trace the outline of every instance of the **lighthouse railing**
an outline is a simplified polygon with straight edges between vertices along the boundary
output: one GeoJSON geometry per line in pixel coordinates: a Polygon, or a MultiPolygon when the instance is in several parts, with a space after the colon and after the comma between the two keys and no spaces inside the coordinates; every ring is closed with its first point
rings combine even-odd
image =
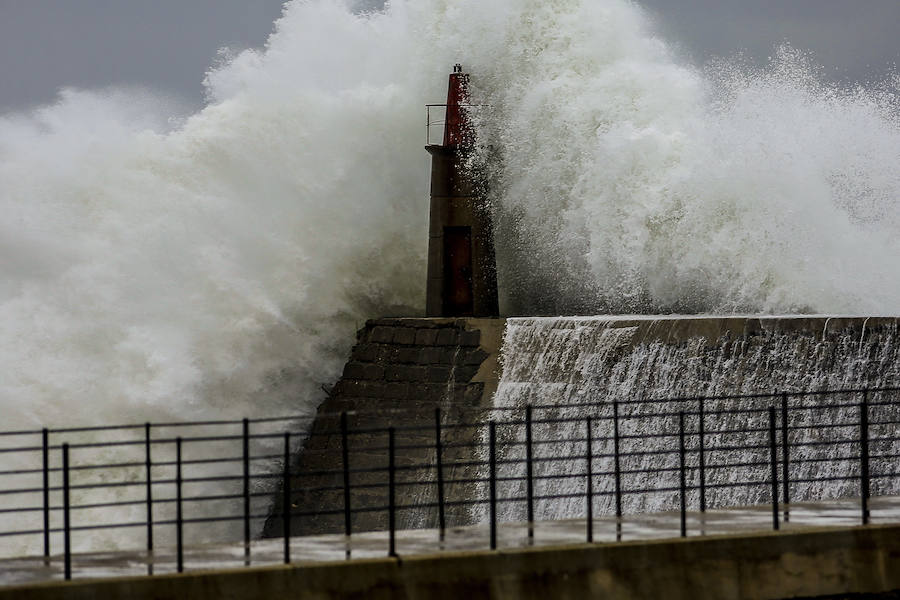
{"type": "MultiPolygon", "coordinates": [[[[442,145],[444,138],[444,131],[446,124],[447,104],[426,104],[426,146],[442,145]]],[[[479,112],[488,107],[488,105],[478,104],[464,104],[459,106],[464,109],[469,117],[477,120],[479,112]]]]}

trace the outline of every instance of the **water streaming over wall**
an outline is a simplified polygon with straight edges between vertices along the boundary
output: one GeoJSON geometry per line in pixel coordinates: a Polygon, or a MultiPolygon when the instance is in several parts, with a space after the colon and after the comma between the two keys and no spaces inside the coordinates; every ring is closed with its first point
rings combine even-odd
{"type": "MultiPolygon", "coordinates": [[[[535,457],[585,456],[585,417],[609,416],[612,402],[621,401],[621,435],[641,438],[623,440],[622,453],[677,449],[678,417],[630,419],[637,414],[692,412],[688,425],[696,433],[698,401],[646,403],[640,401],[731,395],[891,387],[900,384],[900,340],[895,319],[840,319],[797,317],[744,318],[596,317],[592,318],[528,318],[508,319],[502,354],[503,375],[494,399],[495,419],[521,418],[525,405],[557,405],[561,409],[536,412],[535,420],[576,420],[535,425],[534,440],[579,440],[538,446],[535,457]]],[[[767,485],[752,487],[715,487],[741,481],[768,481],[767,415],[763,413],[716,413],[781,406],[781,399],[751,398],[739,400],[707,400],[704,404],[708,448],[760,443],[761,448],[728,458],[733,463],[762,465],[709,470],[707,501],[710,507],[743,505],[770,501],[767,485]],[[737,434],[714,433],[729,430],[737,434]]],[[[789,396],[791,444],[857,439],[860,395],[789,396]],[[801,429],[808,425],[847,424],[833,429],[801,429]],[[838,404],[853,405],[845,408],[830,408],[838,404]]],[[[856,443],[805,447],[794,450],[791,477],[796,480],[856,476],[859,464],[839,457],[859,455],[856,443]]],[[[537,517],[549,520],[584,515],[584,476],[544,483],[538,494],[572,494],[577,497],[536,503],[537,517]]],[[[624,479],[622,487],[637,488],[677,486],[678,455],[650,455],[630,459],[629,470],[672,468],[672,472],[637,473],[624,479]]],[[[794,501],[859,495],[858,481],[838,481],[821,485],[810,482],[792,484],[794,501]]],[[[655,511],[677,508],[677,492],[624,495],[625,512],[655,511]]],[[[612,472],[611,421],[598,419],[593,437],[602,439],[594,444],[598,472],[612,472]]],[[[585,473],[582,460],[537,463],[536,476],[585,473]]],[[[499,443],[519,442],[505,451],[505,458],[522,458],[523,429],[509,432],[499,443]]],[[[523,503],[503,505],[502,518],[524,520],[523,503]]],[[[896,423],[870,427],[872,436],[895,437],[896,423]]],[[[877,493],[898,492],[900,486],[885,479],[876,481],[877,493]]],[[[613,497],[600,495],[597,507],[607,514],[614,512],[613,497]]],[[[878,451],[897,455],[900,443],[890,442],[878,451]]],[[[613,482],[608,476],[600,481],[597,492],[609,492],[613,482]]],[[[505,493],[524,498],[521,482],[505,493]]],[[[900,415],[892,413],[879,414],[879,420],[896,420],[900,415]]],[[[710,465],[718,462],[714,452],[710,452],[710,465]]],[[[508,475],[522,475],[518,465],[508,475]]],[[[696,491],[690,501],[697,506],[696,491]]]]}
{"type": "MultiPolygon", "coordinates": [[[[635,3],[625,0],[393,0],[382,10],[360,14],[357,3],[338,0],[289,1],[264,49],[243,52],[207,73],[208,106],[192,116],[173,115],[166,98],[136,90],[64,90],[55,104],[0,117],[0,265],[0,400],[6,428],[227,417],[313,411],[322,396],[320,386],[336,379],[358,323],[373,315],[419,314],[424,294],[428,178],[422,106],[444,98],[448,68],[461,61],[473,75],[474,102],[490,105],[479,138],[489,144],[500,277],[507,314],[691,311],[900,311],[900,283],[894,270],[900,251],[900,139],[895,80],[873,88],[836,89],[821,81],[803,53],[784,49],[762,70],[727,61],[704,71],[678,61],[635,3]]],[[[649,377],[632,368],[621,377],[649,377]]],[[[661,360],[650,353],[633,361],[661,360]]]]}

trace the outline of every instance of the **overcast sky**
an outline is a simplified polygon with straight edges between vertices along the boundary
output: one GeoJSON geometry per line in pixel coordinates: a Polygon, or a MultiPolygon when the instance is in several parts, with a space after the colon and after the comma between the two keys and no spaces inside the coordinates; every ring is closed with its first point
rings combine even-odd
{"type": "MultiPolygon", "coordinates": [[[[281,10],[282,0],[0,0],[0,110],[18,109],[52,101],[60,86],[90,88],[121,84],[138,84],[175,94],[198,106],[203,100],[202,78],[223,45],[237,50],[263,44],[281,10]]],[[[743,51],[763,61],[775,45],[787,41],[796,47],[813,51],[831,77],[843,81],[878,79],[900,62],[900,0],[639,0],[656,13],[658,29],[698,65],[713,57],[743,51]]],[[[374,4],[380,0],[357,0],[374,4]]]]}

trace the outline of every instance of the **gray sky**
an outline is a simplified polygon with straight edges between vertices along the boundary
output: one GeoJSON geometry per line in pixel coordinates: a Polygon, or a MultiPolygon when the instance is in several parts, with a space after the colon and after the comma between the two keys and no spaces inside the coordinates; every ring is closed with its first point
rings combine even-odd
{"type": "Polygon", "coordinates": [[[139,84],[179,95],[196,104],[203,101],[203,76],[217,57],[217,50],[224,45],[237,49],[263,45],[280,13],[283,0],[0,0],[0,109],[20,108],[36,103],[52,101],[58,88],[66,86],[89,88],[120,84],[139,84]]]}
{"type": "MultiPolygon", "coordinates": [[[[263,44],[281,10],[282,0],[0,0],[0,111],[52,101],[58,89],[64,86],[88,88],[119,84],[139,84],[177,95],[197,106],[203,100],[202,78],[222,45],[240,49],[263,44]]],[[[900,61],[900,0],[638,0],[656,13],[659,30],[696,63],[742,50],[763,61],[775,45],[788,41],[798,48],[812,50],[834,79],[851,81],[878,78],[900,61]]],[[[374,4],[380,0],[358,0],[374,4]]]]}
{"type": "Polygon", "coordinates": [[[787,41],[798,49],[811,50],[828,75],[837,80],[853,82],[881,78],[900,63],[900,0],[636,0],[656,13],[658,29],[699,64],[714,56],[730,55],[742,50],[763,62],[775,47],[787,41]]]}

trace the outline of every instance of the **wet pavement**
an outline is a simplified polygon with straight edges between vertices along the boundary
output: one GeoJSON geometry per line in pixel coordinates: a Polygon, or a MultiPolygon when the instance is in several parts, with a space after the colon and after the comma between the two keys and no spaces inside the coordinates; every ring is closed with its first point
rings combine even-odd
{"type": "MultiPolygon", "coordinates": [[[[122,551],[76,554],[72,558],[72,579],[172,573],[177,570],[175,547],[149,553],[145,551],[122,551]]],[[[386,557],[388,553],[389,537],[387,531],[353,534],[348,542],[344,535],[325,535],[291,538],[290,545],[292,562],[301,563],[346,560],[349,552],[350,559],[386,557]]],[[[680,512],[669,512],[626,515],[618,525],[614,517],[597,516],[593,524],[593,542],[598,543],[673,538],[680,536],[680,512]]],[[[441,542],[438,530],[429,529],[397,531],[396,550],[398,555],[405,556],[451,551],[489,549],[490,533],[488,524],[478,526],[450,528],[441,542]]],[[[773,529],[773,518],[770,504],[751,507],[710,510],[704,513],[692,512],[687,513],[687,536],[730,534],[773,529]]],[[[534,523],[533,542],[529,542],[528,523],[502,523],[498,525],[498,548],[576,544],[586,542],[588,525],[584,519],[534,523]]],[[[780,507],[781,530],[791,531],[805,527],[852,526],[862,524],[859,499],[846,499],[826,502],[790,504],[788,521],[784,521],[784,505],[780,507]]],[[[55,554],[47,564],[43,557],[0,559],[0,585],[10,585],[63,579],[63,557],[55,554]]],[[[184,546],[184,571],[239,568],[247,565],[244,544],[184,546]]],[[[282,564],[284,560],[284,539],[255,540],[249,547],[250,565],[257,566],[282,564]]],[[[871,524],[900,523],[900,496],[887,496],[870,499],[871,524]]]]}

